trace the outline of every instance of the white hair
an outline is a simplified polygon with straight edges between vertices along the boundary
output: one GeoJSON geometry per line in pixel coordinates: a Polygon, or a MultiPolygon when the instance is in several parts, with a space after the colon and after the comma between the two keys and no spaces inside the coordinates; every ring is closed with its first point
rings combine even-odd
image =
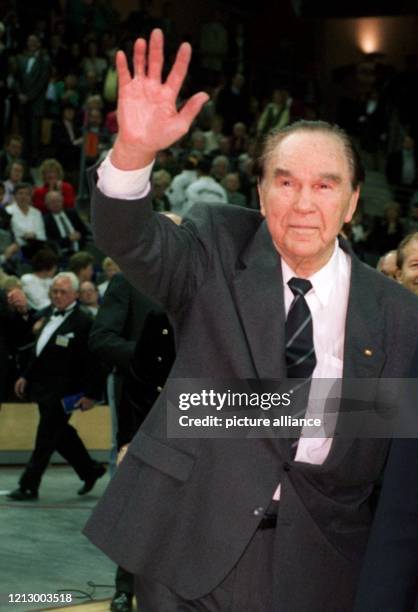
{"type": "Polygon", "coordinates": [[[72,288],[75,292],[79,290],[79,280],[77,276],[72,272],[59,272],[53,279],[52,285],[53,284],[58,280],[62,278],[67,279],[70,281],[72,288]]]}

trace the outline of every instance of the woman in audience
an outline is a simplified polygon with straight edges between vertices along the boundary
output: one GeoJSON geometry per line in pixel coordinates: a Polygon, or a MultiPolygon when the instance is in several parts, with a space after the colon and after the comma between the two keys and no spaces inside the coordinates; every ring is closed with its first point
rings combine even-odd
{"type": "Polygon", "coordinates": [[[13,201],[15,188],[18,183],[22,182],[24,175],[25,170],[23,162],[13,161],[6,169],[6,179],[3,184],[4,184],[5,192],[2,201],[2,205],[5,206],[9,204],[13,201]]]}
{"type": "Polygon", "coordinates": [[[52,283],[52,279],[56,274],[58,266],[58,257],[54,252],[48,249],[39,250],[31,261],[33,272],[25,274],[21,277],[22,288],[26,295],[30,307],[36,310],[43,309],[50,305],[50,300],[49,291],[52,283]]]}
{"type": "Polygon", "coordinates": [[[69,183],[63,180],[64,176],[63,168],[59,162],[55,159],[45,159],[39,168],[39,169],[43,182],[43,186],[35,188],[33,195],[33,203],[35,207],[43,213],[47,212],[45,197],[48,192],[52,190],[61,192],[63,197],[64,204],[64,208],[74,208],[75,204],[75,194],[73,186],[69,183]]]}

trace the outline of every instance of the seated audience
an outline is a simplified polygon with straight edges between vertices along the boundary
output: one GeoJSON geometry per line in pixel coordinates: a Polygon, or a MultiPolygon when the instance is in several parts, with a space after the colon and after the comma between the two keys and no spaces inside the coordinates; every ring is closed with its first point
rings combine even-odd
{"type": "Polygon", "coordinates": [[[64,256],[68,256],[83,249],[90,236],[90,231],[80,217],[78,213],[75,209],[64,209],[62,192],[57,191],[49,191],[46,195],[45,199],[46,207],[48,211],[44,218],[44,222],[47,239],[56,246],[60,255],[64,256]]]}
{"type": "Polygon", "coordinates": [[[247,206],[246,198],[244,194],[240,192],[240,182],[238,173],[228,173],[225,177],[221,183],[225,189],[227,194],[228,202],[230,204],[242,206],[247,206]]]}
{"type": "Polygon", "coordinates": [[[86,280],[91,281],[93,277],[94,273],[94,260],[93,256],[89,253],[85,251],[81,251],[71,256],[68,263],[68,271],[73,272],[77,277],[80,283],[86,280]]]}
{"type": "Polygon", "coordinates": [[[98,286],[99,293],[101,298],[105,295],[106,291],[111,280],[115,274],[120,272],[119,266],[109,257],[105,257],[102,263],[102,268],[105,275],[105,280],[101,283],[98,286]]]}
{"type": "Polygon", "coordinates": [[[197,173],[198,157],[192,155],[188,155],[183,162],[183,170],[175,176],[167,190],[166,194],[170,201],[171,209],[172,211],[177,212],[181,211],[186,199],[186,189],[193,181],[197,179],[197,173]]]}
{"type": "Polygon", "coordinates": [[[154,172],[152,176],[153,192],[153,197],[152,201],[153,209],[158,212],[170,211],[170,201],[165,191],[169,188],[171,181],[171,177],[169,173],[165,170],[159,170],[154,172]]]}
{"type": "Polygon", "coordinates": [[[21,246],[26,246],[32,240],[45,241],[46,239],[45,229],[41,213],[37,209],[32,206],[32,186],[27,183],[19,183],[15,186],[14,193],[14,201],[6,207],[6,211],[11,215],[11,228],[16,242],[21,246]]]}
{"type": "Polygon", "coordinates": [[[52,250],[44,249],[37,252],[32,259],[31,263],[33,272],[24,274],[21,278],[22,288],[28,300],[29,306],[37,311],[50,306],[50,288],[52,283],[52,279],[56,274],[58,267],[58,257],[52,250]]]}
{"type": "Polygon", "coordinates": [[[210,175],[211,161],[205,158],[200,160],[198,166],[198,178],[187,187],[186,192],[186,201],[181,210],[175,211],[183,217],[194,203],[202,202],[227,203],[227,195],[224,188],[210,175]]]}
{"type": "Polygon", "coordinates": [[[13,201],[14,196],[14,192],[16,185],[24,180],[24,176],[25,168],[23,163],[19,161],[13,161],[6,169],[6,179],[4,182],[5,193],[2,201],[2,205],[5,206],[13,201]]]}
{"type": "Polygon", "coordinates": [[[211,171],[211,176],[220,183],[226,176],[231,170],[230,166],[230,162],[227,156],[223,155],[218,155],[213,159],[211,171]]]}
{"type": "Polygon", "coordinates": [[[95,318],[98,312],[99,308],[99,292],[96,286],[93,282],[89,281],[83,281],[80,283],[79,294],[79,300],[82,310],[94,318],[95,318]]]}
{"type": "Polygon", "coordinates": [[[39,171],[43,181],[43,186],[35,188],[33,195],[33,202],[35,207],[43,213],[47,212],[47,207],[45,201],[46,194],[50,191],[60,191],[63,197],[63,206],[67,209],[72,209],[75,205],[75,194],[73,186],[64,180],[64,173],[63,168],[59,162],[55,159],[45,159],[41,165],[39,171]]]}

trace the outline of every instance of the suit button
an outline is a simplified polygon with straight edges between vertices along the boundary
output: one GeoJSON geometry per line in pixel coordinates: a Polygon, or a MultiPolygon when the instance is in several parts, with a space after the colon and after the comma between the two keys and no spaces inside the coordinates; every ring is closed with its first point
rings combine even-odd
{"type": "Polygon", "coordinates": [[[162,362],[162,357],[160,356],[158,356],[157,359],[158,362],[162,362]]]}
{"type": "Polygon", "coordinates": [[[162,391],[162,387],[161,386],[157,386],[157,391],[160,393],[162,391]]]}
{"type": "Polygon", "coordinates": [[[162,331],[162,335],[168,335],[169,331],[168,333],[168,329],[164,328],[162,331]]]}
{"type": "Polygon", "coordinates": [[[253,510],[253,515],[256,516],[262,516],[264,513],[264,508],[262,507],[258,507],[253,510]]]}
{"type": "Polygon", "coordinates": [[[291,467],[289,463],[288,462],[284,462],[283,467],[284,471],[289,472],[291,469],[291,467]]]}

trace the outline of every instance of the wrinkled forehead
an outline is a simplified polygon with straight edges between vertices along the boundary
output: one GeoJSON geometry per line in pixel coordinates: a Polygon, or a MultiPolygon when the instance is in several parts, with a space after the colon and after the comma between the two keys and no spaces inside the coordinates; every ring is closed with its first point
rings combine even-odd
{"type": "Polygon", "coordinates": [[[323,131],[300,130],[286,135],[278,140],[267,156],[265,162],[265,175],[273,177],[278,168],[294,173],[299,172],[315,174],[328,174],[339,175],[344,180],[351,181],[352,172],[349,158],[343,142],[337,135],[323,131]]]}

